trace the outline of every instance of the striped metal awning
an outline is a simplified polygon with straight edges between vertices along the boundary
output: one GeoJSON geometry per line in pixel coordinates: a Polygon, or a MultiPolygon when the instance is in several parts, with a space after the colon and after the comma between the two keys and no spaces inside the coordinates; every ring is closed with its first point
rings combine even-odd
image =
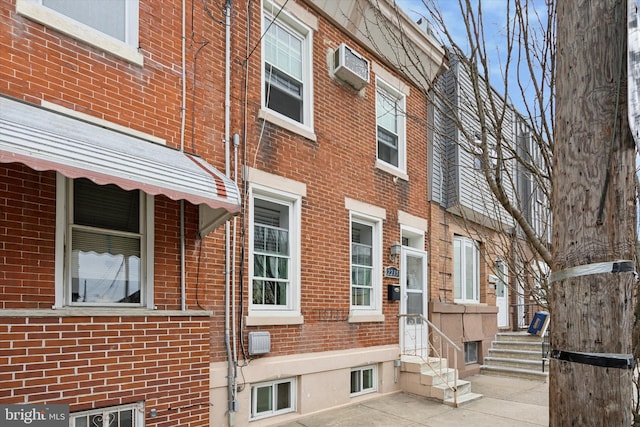
{"type": "Polygon", "coordinates": [[[237,185],[222,173],[199,157],[159,144],[102,127],[8,98],[0,97],[0,163],[22,163],[37,171],[54,170],[70,178],[87,178],[100,185],[114,184],[126,190],[140,190],[152,195],[164,195],[174,200],[185,200],[200,207],[200,233],[206,234],[240,211],[240,195],[237,185]]]}

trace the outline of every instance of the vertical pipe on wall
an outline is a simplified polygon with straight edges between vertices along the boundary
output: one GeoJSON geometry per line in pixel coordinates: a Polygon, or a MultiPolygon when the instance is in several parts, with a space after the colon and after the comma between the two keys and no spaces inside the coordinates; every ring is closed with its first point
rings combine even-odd
{"type": "MultiPolygon", "coordinates": [[[[182,0],[182,11],[181,57],[181,78],[182,82],[181,95],[181,104],[180,149],[181,153],[184,149],[186,113],[186,0],[182,0]]],[[[181,301],[181,310],[185,312],[186,308],[185,255],[184,222],[184,200],[180,200],[180,279],[181,301]]]]}
{"type": "MultiPolygon", "coordinates": [[[[230,222],[228,219],[225,224],[225,323],[224,338],[227,356],[227,383],[228,405],[228,417],[230,426],[235,425],[235,395],[234,386],[235,382],[234,373],[234,369],[235,365],[231,349],[230,334],[230,312],[231,298],[230,294],[231,282],[231,237],[230,222]]],[[[225,156],[225,173],[228,178],[231,174],[230,169],[230,87],[231,74],[230,72],[231,66],[231,7],[232,0],[226,0],[224,12],[225,14],[225,81],[224,132],[225,156]]]]}

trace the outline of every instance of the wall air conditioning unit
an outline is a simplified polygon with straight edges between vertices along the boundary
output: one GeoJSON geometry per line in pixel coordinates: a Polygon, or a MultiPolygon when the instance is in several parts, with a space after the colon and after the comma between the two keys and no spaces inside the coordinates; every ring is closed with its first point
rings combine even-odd
{"type": "Polygon", "coordinates": [[[336,77],[352,86],[354,89],[359,90],[366,86],[369,82],[369,61],[354,51],[343,43],[341,43],[334,53],[334,68],[333,72],[336,77]]]}

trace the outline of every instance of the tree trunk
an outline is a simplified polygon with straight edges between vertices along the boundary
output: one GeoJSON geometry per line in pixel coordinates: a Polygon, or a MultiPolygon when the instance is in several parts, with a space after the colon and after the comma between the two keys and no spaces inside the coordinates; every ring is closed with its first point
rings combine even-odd
{"type": "Polygon", "coordinates": [[[565,0],[557,4],[557,93],[553,179],[554,190],[552,206],[553,220],[552,276],[550,304],[551,316],[550,328],[551,350],[549,399],[550,426],[629,426],[632,422],[632,373],[630,369],[595,366],[591,364],[565,360],[567,352],[596,353],[599,361],[612,360],[605,354],[617,354],[621,360],[631,359],[631,335],[633,319],[633,295],[634,275],[632,271],[587,273],[585,269],[578,269],[577,274],[563,269],[597,263],[635,259],[635,165],[634,143],[628,128],[626,97],[626,0],[565,0]]]}

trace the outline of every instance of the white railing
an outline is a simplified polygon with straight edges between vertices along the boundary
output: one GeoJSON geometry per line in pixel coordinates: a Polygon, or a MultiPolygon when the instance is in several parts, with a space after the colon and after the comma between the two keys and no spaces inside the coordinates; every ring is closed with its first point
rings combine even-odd
{"type": "Polygon", "coordinates": [[[399,317],[402,341],[401,355],[406,356],[413,356],[421,359],[424,363],[453,393],[453,406],[457,408],[458,354],[462,352],[459,346],[457,345],[429,320],[421,314],[400,314],[399,317]],[[449,360],[453,360],[453,370],[449,369],[449,360]],[[441,363],[443,359],[447,360],[446,364],[441,363]]]}

